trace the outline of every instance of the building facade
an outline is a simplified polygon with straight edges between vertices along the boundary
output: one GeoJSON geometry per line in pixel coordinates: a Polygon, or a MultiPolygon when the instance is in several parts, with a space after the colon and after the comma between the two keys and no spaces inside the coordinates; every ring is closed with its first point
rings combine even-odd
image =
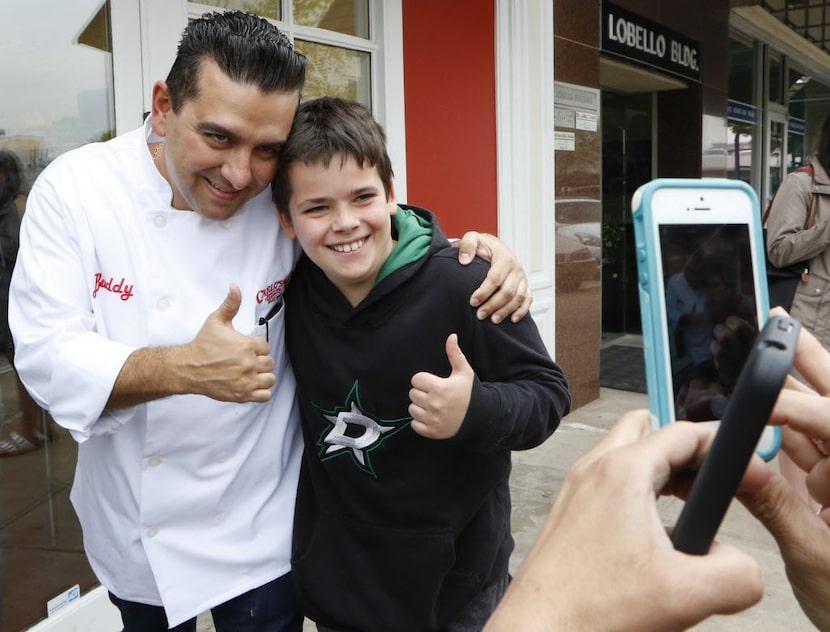
{"type": "MultiPolygon", "coordinates": [[[[153,82],[165,78],[186,20],[217,8],[243,8],[275,21],[310,59],[307,97],[331,94],[358,100],[370,106],[387,130],[399,199],[434,210],[448,235],[477,230],[498,234],[521,258],[534,293],[533,315],[551,352],[568,374],[577,406],[599,397],[602,341],[641,332],[629,201],[638,186],[656,177],[731,177],[748,181],[764,204],[786,173],[806,161],[830,104],[830,61],[818,26],[823,10],[770,0],[598,0],[216,0],[79,0],[75,2],[12,0],[4,5],[0,62],[0,147],[17,153],[29,184],[54,157],[84,143],[106,139],[139,126],[148,110],[153,82]]],[[[44,417],[42,430],[54,438],[31,453],[0,459],[0,513],[4,530],[1,630],[117,630],[118,624],[84,557],[81,538],[68,498],[76,453],[73,441],[44,417]]],[[[4,438],[13,431],[20,416],[12,368],[0,365],[4,438]]]]}

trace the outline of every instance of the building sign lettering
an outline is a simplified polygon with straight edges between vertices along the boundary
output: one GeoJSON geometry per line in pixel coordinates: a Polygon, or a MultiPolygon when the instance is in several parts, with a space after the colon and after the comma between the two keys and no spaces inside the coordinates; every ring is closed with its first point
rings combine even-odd
{"type": "Polygon", "coordinates": [[[700,82],[701,64],[700,46],[698,42],[610,3],[603,2],[601,18],[601,50],[608,53],[679,76],[690,81],[700,82]]]}

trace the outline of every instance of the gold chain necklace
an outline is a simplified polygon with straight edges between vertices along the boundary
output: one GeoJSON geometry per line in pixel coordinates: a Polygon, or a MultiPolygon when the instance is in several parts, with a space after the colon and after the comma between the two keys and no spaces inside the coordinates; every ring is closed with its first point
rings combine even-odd
{"type": "Polygon", "coordinates": [[[152,161],[155,163],[157,155],[158,155],[164,144],[164,141],[161,141],[156,147],[153,152],[152,157],[152,161]]]}

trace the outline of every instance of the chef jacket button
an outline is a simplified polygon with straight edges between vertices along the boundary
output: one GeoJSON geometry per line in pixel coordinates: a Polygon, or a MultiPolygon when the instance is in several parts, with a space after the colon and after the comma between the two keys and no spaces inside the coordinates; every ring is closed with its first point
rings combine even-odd
{"type": "Polygon", "coordinates": [[[214,516],[213,521],[215,524],[219,524],[225,520],[225,514],[221,512],[214,516]]]}
{"type": "Polygon", "coordinates": [[[148,464],[152,467],[156,467],[162,463],[162,461],[161,457],[157,456],[153,456],[148,460],[148,464]]]}
{"type": "Polygon", "coordinates": [[[147,529],[146,534],[148,537],[152,538],[156,536],[158,532],[158,528],[152,527],[147,529]]]}
{"type": "Polygon", "coordinates": [[[165,227],[167,223],[167,219],[162,215],[156,215],[153,220],[154,225],[157,227],[161,228],[165,227]]]}
{"type": "Polygon", "coordinates": [[[170,307],[170,300],[165,297],[159,299],[157,303],[157,309],[160,311],[167,311],[170,307]]]}

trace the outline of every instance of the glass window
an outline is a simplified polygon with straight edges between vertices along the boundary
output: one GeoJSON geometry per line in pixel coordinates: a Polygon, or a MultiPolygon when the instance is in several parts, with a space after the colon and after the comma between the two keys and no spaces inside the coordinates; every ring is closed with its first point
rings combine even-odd
{"type": "Polygon", "coordinates": [[[752,174],[753,141],[756,131],[755,104],[755,47],[751,40],[733,33],[729,41],[729,63],[728,94],[730,102],[738,105],[734,114],[730,114],[727,126],[727,176],[752,184],[752,174]]]}
{"type": "Polygon", "coordinates": [[[807,162],[816,144],[825,118],[830,112],[830,87],[796,66],[790,69],[788,85],[788,108],[789,120],[788,124],[789,142],[788,149],[789,161],[787,166],[790,171],[807,162]]]}
{"type": "Polygon", "coordinates": [[[727,136],[728,143],[726,148],[728,164],[727,177],[741,180],[749,184],[752,184],[752,169],[753,141],[756,126],[753,124],[731,120],[728,121],[727,136]]]}
{"type": "Polygon", "coordinates": [[[786,169],[791,171],[805,164],[809,156],[809,148],[805,142],[806,122],[806,103],[803,96],[810,79],[803,70],[794,65],[789,68],[787,87],[788,101],[788,135],[786,169]]]}
{"type": "Polygon", "coordinates": [[[368,0],[293,0],[294,22],[299,25],[321,28],[343,34],[364,38],[369,38],[368,0]]]}
{"type": "Polygon", "coordinates": [[[729,66],[728,93],[729,99],[743,103],[750,104],[755,104],[754,62],[755,54],[752,42],[736,35],[732,35],[729,41],[729,66]]]}
{"type": "Polygon", "coordinates": [[[768,198],[780,187],[784,174],[784,165],[782,159],[783,146],[784,142],[785,125],[777,121],[770,121],[770,128],[769,145],[767,159],[768,185],[768,198]]]}
{"type": "Polygon", "coordinates": [[[783,104],[783,67],[781,55],[778,53],[770,51],[768,55],[768,101],[771,103],[783,104]]]}
{"type": "Polygon", "coordinates": [[[358,101],[371,109],[370,84],[370,55],[366,53],[297,39],[295,43],[297,49],[309,58],[306,85],[304,89],[304,98],[313,98],[321,96],[335,96],[358,101]]]}
{"type": "Polygon", "coordinates": [[[282,20],[282,12],[280,0],[202,0],[199,2],[189,2],[192,9],[199,5],[203,5],[206,12],[215,8],[234,10],[241,10],[274,20],[282,20]]]}
{"type": "Polygon", "coordinates": [[[297,49],[309,58],[307,80],[303,95],[305,99],[327,95],[355,100],[372,108],[372,57],[377,47],[370,39],[369,0],[206,0],[189,3],[191,17],[199,16],[201,8],[209,11],[211,7],[246,10],[281,22],[279,26],[292,38],[297,49]],[[355,37],[367,40],[363,44],[355,37]]]}
{"type": "MultiPolygon", "coordinates": [[[[4,0],[0,39],[3,43],[0,70],[5,89],[0,92],[0,150],[14,153],[22,166],[21,190],[12,198],[11,209],[23,213],[27,190],[43,168],[60,154],[91,141],[108,139],[114,134],[114,106],[109,3],[93,0],[66,2],[34,3],[29,0],[4,0]]],[[[84,556],[80,528],[69,500],[78,445],[40,410],[19,385],[11,360],[14,352],[5,350],[0,356],[0,454],[0,522],[2,526],[0,564],[3,572],[2,615],[3,630],[24,630],[47,616],[46,602],[78,584],[82,593],[98,584],[84,556]]],[[[13,261],[15,253],[2,252],[2,263],[13,261]]],[[[8,269],[0,269],[0,282],[8,284],[8,269]]],[[[5,325],[0,323],[0,339],[5,325]]],[[[5,304],[0,312],[5,319],[5,304]]]]}

